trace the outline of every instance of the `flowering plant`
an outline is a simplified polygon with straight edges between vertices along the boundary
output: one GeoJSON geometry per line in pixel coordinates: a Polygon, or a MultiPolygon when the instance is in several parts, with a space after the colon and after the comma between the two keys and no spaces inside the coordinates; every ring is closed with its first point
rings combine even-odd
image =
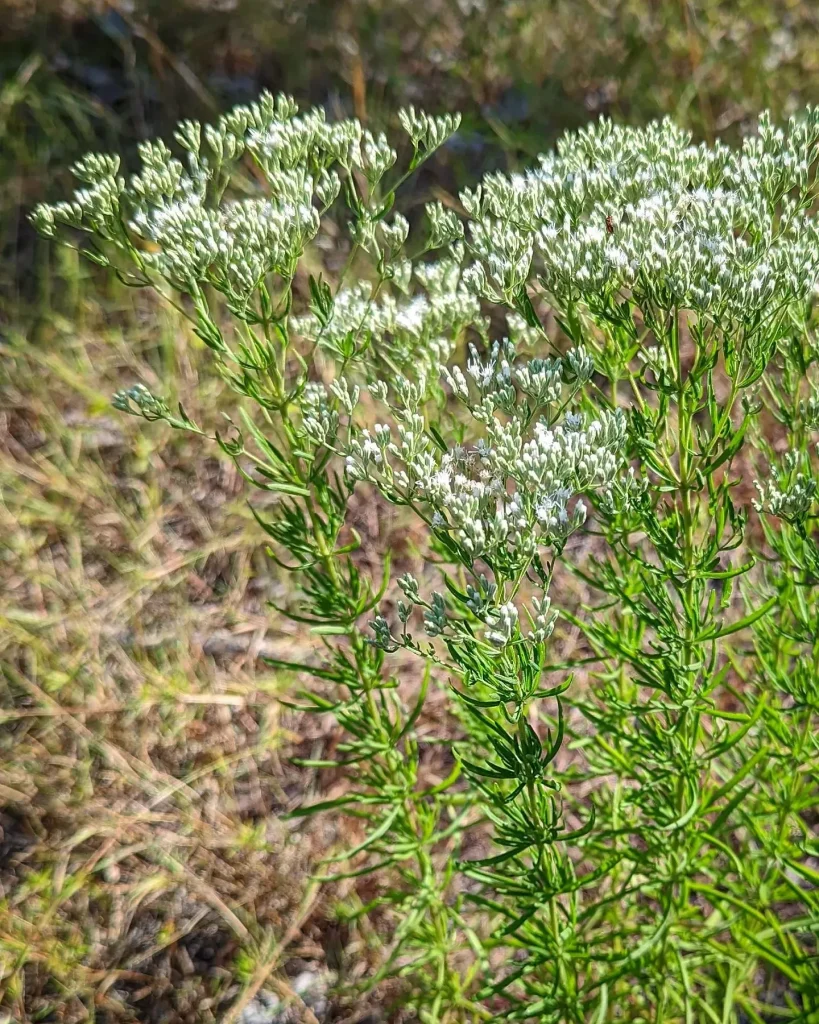
{"type": "Polygon", "coordinates": [[[811,110],[779,129],[765,115],[741,147],[696,145],[669,121],[634,130],[602,121],[572,134],[526,174],[492,174],[460,195],[461,211],[428,203],[425,232],[394,209],[398,188],[457,130],[459,118],[402,110],[404,169],[391,142],[351,120],[329,124],[319,109],[300,115],[291,99],[266,95],[206,127],[186,121],[176,133],[180,156],[161,142],[141,146],[141,171],[126,178],[116,157],[89,156],[74,168],[82,186],[68,202],[36,208],[34,224],[134,285],[150,287],[185,313],[237,396],[237,424],[212,433],[138,384],[114,397],[117,408],[213,438],[251,485],[279,496],[257,519],[275,545],[270,555],[294,574],[296,599],[283,611],[323,640],[320,662],[272,662],[318,679],[301,706],[334,715],[347,734],[336,763],[352,770],[347,795],[296,812],[344,808],[367,826],[361,843],[321,867],[325,881],[383,871],[390,880],[375,902],[395,911],[395,928],[371,985],[390,974],[403,978],[406,1001],[427,1021],[499,1017],[548,1021],[763,1021],[771,1011],[796,1022],[818,1019],[816,866],[817,640],[814,436],[817,425],[815,299],[819,268],[819,229],[814,214],[819,113],[811,110]],[[345,515],[354,490],[366,486],[424,528],[431,569],[399,575],[394,607],[387,552],[380,582],[364,574],[345,515]],[[455,726],[432,736],[421,724],[431,683],[445,688],[455,726]],[[394,675],[401,658],[421,659],[424,682],[412,694],[394,675]],[[762,481],[753,502],[740,488],[754,448],[762,481]],[[315,272],[329,249],[345,259],[335,275],[315,272]],[[488,831],[495,848],[471,856],[469,837],[488,831]],[[443,745],[447,770],[431,779],[428,758],[443,745]]]}

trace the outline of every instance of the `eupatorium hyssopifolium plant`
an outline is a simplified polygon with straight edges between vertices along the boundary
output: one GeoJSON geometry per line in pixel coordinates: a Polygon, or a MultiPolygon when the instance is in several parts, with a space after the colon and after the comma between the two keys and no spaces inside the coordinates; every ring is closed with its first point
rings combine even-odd
{"type": "MultiPolygon", "coordinates": [[[[395,974],[422,1019],[578,1021],[819,1021],[817,820],[819,561],[814,511],[819,373],[814,308],[819,267],[819,230],[814,214],[819,113],[809,110],[780,130],[764,116],[740,148],[696,145],[669,121],[629,130],[604,121],[568,136],[526,174],[493,174],[461,195],[462,213],[430,203],[426,229],[414,228],[394,208],[397,187],[458,127],[458,119],[402,110],[399,148],[353,121],[327,123],[321,110],[299,115],[291,99],[266,96],[208,126],[180,124],[177,155],[162,142],[142,145],[140,171],[126,178],[115,156],[89,156],[74,168],[82,186],[69,202],[37,208],[33,223],[134,284],[153,288],[186,314],[240,400],[233,429],[213,437],[252,485],[279,496],[257,520],[273,541],[272,556],[295,575],[294,605],[283,610],[324,641],[319,662],[273,664],[310,673],[320,682],[302,698],[310,709],[332,713],[346,732],[337,762],[352,769],[347,796],[304,810],[343,807],[364,822],[363,840],[321,875],[335,878],[381,870],[388,881],[375,903],[393,908],[395,925],[372,983],[395,974]],[[355,487],[368,485],[425,527],[433,569],[421,580],[401,574],[395,608],[381,603],[390,585],[388,554],[380,581],[363,574],[344,515],[355,487]],[[434,735],[418,728],[430,683],[446,687],[457,728],[434,735]],[[426,663],[421,689],[408,697],[394,675],[398,652],[426,663]],[[330,244],[348,256],[332,283],[306,272],[330,244]],[[426,752],[444,743],[452,772],[433,781],[423,767],[426,752]],[[494,846],[481,860],[460,850],[471,829],[489,830],[494,846]],[[756,498],[744,477],[760,475],[756,498]]],[[[116,407],[193,432],[208,432],[139,384],[115,397],[116,407]]]]}

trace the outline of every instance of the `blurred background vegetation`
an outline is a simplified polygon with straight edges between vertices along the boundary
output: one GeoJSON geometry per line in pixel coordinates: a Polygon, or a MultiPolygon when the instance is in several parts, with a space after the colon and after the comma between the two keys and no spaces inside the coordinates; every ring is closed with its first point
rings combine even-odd
{"type": "MultiPolygon", "coordinates": [[[[0,0],[0,1021],[211,1021],[230,1013],[247,1024],[293,1019],[392,1019],[391,992],[381,989],[376,1002],[352,1004],[326,994],[330,976],[355,980],[379,950],[378,920],[349,927],[349,911],[373,896],[350,880],[318,895],[306,879],[312,863],[346,836],[340,822],[283,824],[276,815],[315,792],[335,793],[342,780],[291,766],[292,753],[320,759],[338,740],[323,719],[305,720],[273,699],[292,682],[266,669],[261,654],[285,657],[302,643],[296,631],[269,615],[265,602],[281,598],[285,583],[272,574],[236,475],[200,444],[111,415],[109,395],[139,379],[183,404],[195,419],[214,420],[222,392],[202,350],[173,313],[37,241],[25,218],[33,203],[65,195],[69,163],[91,148],[126,151],[184,117],[206,118],[269,87],[387,128],[401,103],[464,113],[460,134],[413,184],[408,204],[455,192],[489,168],[522,166],[564,131],[602,113],[637,124],[668,113],[701,138],[738,137],[765,106],[781,117],[819,98],[819,6],[809,0],[101,0],[0,0]]],[[[355,525],[373,548],[387,544],[393,521],[363,501],[355,525]]],[[[421,557],[402,536],[407,569],[421,557]]]]}

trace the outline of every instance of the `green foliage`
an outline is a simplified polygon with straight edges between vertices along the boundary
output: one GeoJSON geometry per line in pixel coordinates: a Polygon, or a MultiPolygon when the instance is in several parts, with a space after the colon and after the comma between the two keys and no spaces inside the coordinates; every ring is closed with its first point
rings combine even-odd
{"type": "Polygon", "coordinates": [[[346,733],[333,764],[349,772],[346,795],[302,808],[300,814],[340,810],[362,821],[363,839],[319,869],[325,881],[383,872],[390,882],[357,915],[387,908],[396,924],[373,984],[396,975],[421,1020],[664,1021],[817,1020],[816,805],[816,648],[815,429],[819,424],[813,306],[819,272],[819,232],[813,213],[819,116],[813,109],[779,129],[766,114],[740,148],[697,145],[669,120],[633,130],[601,122],[567,136],[527,174],[493,174],[460,196],[467,218],[431,203],[423,238],[395,208],[397,188],[458,129],[458,119],[402,111],[403,145],[315,110],[301,116],[290,98],[265,95],[208,126],[180,125],[178,157],[163,143],[144,144],[140,173],[125,177],[116,158],[91,155],[74,168],[82,186],[70,201],[34,211],[34,224],[137,286],[153,288],[187,317],[240,402],[226,432],[205,429],[140,384],[116,395],[116,408],[212,438],[249,484],[276,497],[255,519],[273,541],[269,554],[297,580],[298,601],[279,610],[309,627],[320,658],[272,664],[315,677],[298,706],[335,717],[346,733]],[[379,580],[363,571],[357,535],[345,524],[352,494],[363,485],[425,529],[435,580],[402,574],[393,614],[389,551],[379,580]],[[423,760],[440,740],[417,727],[433,683],[446,691],[459,736],[445,743],[450,774],[430,786],[423,760]],[[742,497],[740,474],[752,437],[765,458],[756,502],[742,497]],[[423,683],[413,696],[399,680],[399,655],[423,662],[423,683]],[[560,657],[563,622],[578,632],[582,652],[560,657]],[[552,607],[574,577],[585,591],[575,606],[552,607]],[[334,279],[317,270],[328,247],[345,261],[334,279]],[[490,834],[487,856],[470,855],[469,838],[490,834]]]}

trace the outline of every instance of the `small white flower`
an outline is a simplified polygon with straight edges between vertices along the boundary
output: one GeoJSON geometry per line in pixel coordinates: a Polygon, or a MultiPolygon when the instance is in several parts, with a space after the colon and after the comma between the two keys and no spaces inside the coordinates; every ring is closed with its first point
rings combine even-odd
{"type": "Polygon", "coordinates": [[[518,625],[518,611],[514,604],[509,602],[491,611],[486,619],[491,628],[486,631],[485,636],[488,641],[495,646],[501,648],[505,646],[512,640],[518,625]]]}

